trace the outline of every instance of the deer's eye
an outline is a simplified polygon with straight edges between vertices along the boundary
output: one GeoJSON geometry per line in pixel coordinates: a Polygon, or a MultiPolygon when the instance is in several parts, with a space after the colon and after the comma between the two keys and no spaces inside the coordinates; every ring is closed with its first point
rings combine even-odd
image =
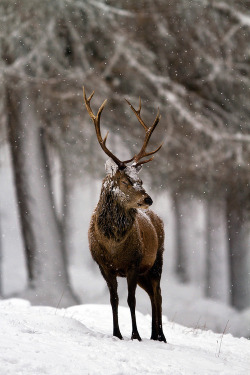
{"type": "Polygon", "coordinates": [[[125,181],[121,181],[122,183],[123,184],[128,187],[129,185],[129,183],[125,181]]]}

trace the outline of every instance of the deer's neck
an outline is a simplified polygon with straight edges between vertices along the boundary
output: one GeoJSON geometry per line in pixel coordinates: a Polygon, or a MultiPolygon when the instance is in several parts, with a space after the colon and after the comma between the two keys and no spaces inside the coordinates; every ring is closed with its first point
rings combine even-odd
{"type": "Polygon", "coordinates": [[[135,209],[126,209],[124,204],[123,204],[118,200],[113,191],[102,191],[100,199],[97,208],[97,222],[98,228],[104,236],[117,242],[121,241],[125,238],[128,233],[132,228],[135,219],[136,211],[135,209]]]}

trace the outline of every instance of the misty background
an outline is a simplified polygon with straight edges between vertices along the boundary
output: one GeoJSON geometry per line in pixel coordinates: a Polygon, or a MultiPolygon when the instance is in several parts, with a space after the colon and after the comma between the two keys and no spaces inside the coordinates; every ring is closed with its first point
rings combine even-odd
{"type": "MultiPolygon", "coordinates": [[[[164,272],[162,276],[163,312],[170,320],[190,327],[223,331],[229,319],[227,331],[238,336],[250,337],[250,43],[250,1],[179,0],[175,1],[151,0],[136,2],[129,0],[45,0],[41,2],[37,0],[1,0],[0,6],[0,298],[17,297],[29,299],[32,303],[62,307],[82,303],[109,303],[109,293],[97,266],[91,258],[88,247],[87,233],[91,214],[98,200],[106,158],[97,141],[93,125],[83,104],[82,89],[83,84],[88,95],[95,89],[92,107],[95,112],[107,97],[108,103],[102,115],[102,134],[109,130],[108,147],[121,159],[128,159],[140,149],[144,134],[134,115],[123,98],[127,98],[137,109],[141,96],[142,104],[142,117],[147,124],[152,124],[159,107],[162,118],[150,142],[153,150],[163,139],[165,144],[149,165],[145,165],[140,175],[154,202],[152,207],[165,222],[164,272]]],[[[137,309],[146,314],[151,314],[150,302],[147,295],[137,287],[137,309]]],[[[127,292],[125,280],[119,279],[120,304],[126,305],[127,292]]]]}

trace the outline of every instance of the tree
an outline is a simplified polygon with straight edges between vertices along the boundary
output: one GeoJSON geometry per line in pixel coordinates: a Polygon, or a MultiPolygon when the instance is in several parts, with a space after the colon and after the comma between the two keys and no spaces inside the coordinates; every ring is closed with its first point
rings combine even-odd
{"type": "MultiPolygon", "coordinates": [[[[22,230],[25,246],[29,281],[28,290],[22,294],[37,303],[48,304],[55,306],[59,303],[66,306],[77,302],[69,284],[65,260],[64,246],[58,220],[55,213],[50,178],[48,161],[46,149],[46,138],[43,112],[38,105],[41,98],[39,87],[42,83],[42,76],[51,76],[50,67],[43,61],[37,62],[49,46],[48,39],[52,36],[48,33],[41,38],[42,30],[34,24],[39,21],[44,25],[47,16],[51,15],[53,10],[47,1],[30,23],[32,30],[22,27],[26,21],[26,11],[35,11],[34,4],[30,7],[27,1],[27,8],[19,10],[20,3],[10,4],[3,2],[1,6],[7,21],[2,25],[6,38],[1,40],[2,65],[5,61],[3,81],[5,85],[5,110],[9,141],[11,148],[16,189],[22,226],[22,230]],[[10,28],[13,17],[17,28],[14,33],[10,28]],[[40,48],[35,43],[40,36],[40,48]],[[34,72],[33,67],[37,68],[38,74],[34,72]],[[21,33],[16,37],[16,30],[21,33]],[[40,83],[36,86],[36,79],[40,83]]],[[[51,19],[49,30],[54,27],[51,19]]]]}
{"type": "Polygon", "coordinates": [[[225,303],[229,303],[230,299],[229,293],[230,291],[230,275],[229,268],[228,245],[226,218],[226,207],[225,197],[216,196],[218,198],[213,198],[207,201],[207,251],[206,286],[206,296],[219,300],[225,303]]]}
{"type": "Polygon", "coordinates": [[[237,177],[235,182],[237,186],[231,187],[228,192],[227,199],[227,208],[226,212],[227,216],[227,221],[229,244],[229,252],[231,291],[231,301],[232,305],[240,309],[247,308],[250,303],[250,275],[249,271],[250,263],[250,228],[249,205],[250,201],[249,188],[249,184],[246,184],[245,189],[239,190],[238,185],[238,179],[237,177]]]}
{"type": "Polygon", "coordinates": [[[30,103],[26,96],[16,90],[14,94],[10,89],[7,94],[9,139],[11,147],[15,176],[15,183],[21,217],[22,229],[25,245],[29,282],[29,289],[23,294],[35,303],[48,304],[56,306],[59,302],[63,294],[62,305],[72,304],[76,301],[71,290],[62,251],[62,241],[58,222],[56,216],[52,198],[43,127],[37,116],[37,112],[33,102],[30,103]]]}
{"type": "MultiPolygon", "coordinates": [[[[249,166],[250,152],[249,119],[250,115],[249,100],[249,19],[246,14],[250,8],[247,1],[236,2],[231,0],[226,3],[203,0],[198,2],[180,1],[170,2],[146,0],[143,7],[131,0],[125,2],[110,0],[88,1],[58,0],[51,2],[26,1],[11,2],[4,0],[0,4],[1,16],[1,89],[6,99],[1,113],[6,115],[6,109],[10,107],[9,122],[13,113],[20,117],[14,98],[25,106],[20,97],[21,89],[25,95],[33,94],[30,100],[32,111],[26,105],[27,116],[36,117],[37,125],[42,121],[42,138],[47,148],[55,148],[59,156],[63,173],[64,199],[68,203],[69,190],[73,168],[77,177],[80,163],[84,164],[84,170],[89,172],[85,155],[93,150],[96,141],[89,137],[94,133],[89,130],[88,141],[84,141],[87,125],[82,131],[82,123],[86,121],[82,110],[81,85],[85,84],[87,92],[96,89],[95,103],[99,103],[106,97],[110,98],[111,111],[107,108],[103,117],[109,128],[119,133],[132,152],[139,147],[132,139],[143,136],[142,129],[132,125],[136,122],[125,102],[121,102],[121,96],[129,96],[130,102],[136,103],[138,96],[142,97],[143,118],[149,124],[159,105],[162,116],[162,132],[158,137],[166,139],[162,154],[163,162],[154,175],[154,181],[170,188],[174,195],[189,192],[213,202],[218,191],[224,201],[231,202],[240,190],[249,188],[249,166]],[[236,174],[237,183],[232,182],[232,169],[236,174]],[[132,124],[128,133],[127,121],[132,124]],[[71,152],[64,153],[66,147],[71,152]]],[[[240,250],[248,237],[244,233],[244,241],[234,235],[236,247],[240,250]]],[[[94,166],[99,157],[99,150],[92,158],[94,166]]],[[[249,219],[245,219],[241,227],[249,228],[249,219]]],[[[240,204],[240,214],[248,198],[244,193],[244,204],[240,204]]],[[[60,218],[61,229],[67,222],[66,218],[60,218]]],[[[236,279],[240,278],[239,271],[235,271],[236,279]]],[[[64,209],[66,217],[70,210],[64,209]]],[[[159,138],[152,141],[158,144],[159,138]]],[[[16,146],[12,143],[13,153],[16,146]]],[[[213,203],[210,212],[212,218],[213,203]]],[[[42,142],[38,149],[43,149],[42,142]]],[[[210,238],[211,247],[214,239],[210,238]]]]}

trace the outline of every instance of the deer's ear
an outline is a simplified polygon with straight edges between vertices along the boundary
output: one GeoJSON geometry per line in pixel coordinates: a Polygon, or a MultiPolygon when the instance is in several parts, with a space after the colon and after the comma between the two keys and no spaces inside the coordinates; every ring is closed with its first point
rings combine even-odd
{"type": "Polygon", "coordinates": [[[142,165],[138,165],[140,166],[136,166],[134,167],[137,173],[139,173],[142,168],[142,165]]]}
{"type": "Polygon", "coordinates": [[[105,166],[105,168],[107,175],[114,176],[118,169],[118,167],[116,163],[110,158],[106,161],[105,166]]]}

